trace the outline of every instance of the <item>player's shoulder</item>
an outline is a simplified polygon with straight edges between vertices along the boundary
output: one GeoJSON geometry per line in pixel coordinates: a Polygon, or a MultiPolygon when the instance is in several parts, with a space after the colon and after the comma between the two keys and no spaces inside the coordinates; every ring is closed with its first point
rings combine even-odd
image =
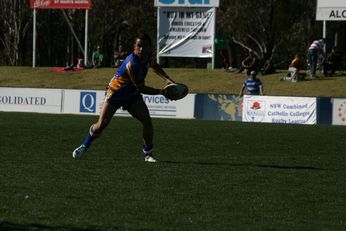
{"type": "Polygon", "coordinates": [[[126,57],[124,61],[124,62],[126,66],[130,65],[132,67],[136,66],[136,65],[138,62],[138,58],[132,53],[126,57]]]}

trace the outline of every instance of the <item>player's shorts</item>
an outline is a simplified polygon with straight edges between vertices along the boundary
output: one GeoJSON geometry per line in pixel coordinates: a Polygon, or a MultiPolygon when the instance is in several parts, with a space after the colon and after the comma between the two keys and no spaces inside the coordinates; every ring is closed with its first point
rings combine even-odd
{"type": "Polygon", "coordinates": [[[106,92],[105,101],[112,105],[113,106],[117,109],[121,107],[122,107],[123,110],[128,110],[130,106],[139,101],[143,101],[142,95],[138,92],[133,93],[133,94],[128,96],[124,96],[124,95],[119,93],[119,92],[108,89],[106,92]]]}

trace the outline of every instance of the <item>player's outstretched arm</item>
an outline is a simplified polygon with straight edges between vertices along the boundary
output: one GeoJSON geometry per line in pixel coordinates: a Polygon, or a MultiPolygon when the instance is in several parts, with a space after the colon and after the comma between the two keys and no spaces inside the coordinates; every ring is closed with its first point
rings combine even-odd
{"type": "Polygon", "coordinates": [[[165,80],[166,85],[170,84],[175,83],[170,77],[157,62],[153,60],[150,64],[151,67],[156,74],[165,80]]]}
{"type": "Polygon", "coordinates": [[[138,86],[137,86],[139,91],[143,94],[152,95],[159,95],[159,94],[163,95],[165,94],[164,89],[158,89],[147,86],[143,84],[138,86]]]}

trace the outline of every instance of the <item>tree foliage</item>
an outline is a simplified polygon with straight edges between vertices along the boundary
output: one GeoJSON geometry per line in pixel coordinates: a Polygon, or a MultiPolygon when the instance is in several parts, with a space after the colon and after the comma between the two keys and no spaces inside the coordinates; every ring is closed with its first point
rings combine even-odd
{"type": "Polygon", "coordinates": [[[222,23],[223,33],[229,34],[234,42],[244,48],[249,50],[253,50],[258,57],[263,61],[275,57],[284,58],[280,55],[283,51],[292,57],[292,53],[303,52],[309,40],[312,26],[311,18],[313,18],[314,12],[314,0],[305,0],[307,1],[293,0],[288,1],[282,0],[260,0],[254,1],[232,0],[227,7],[221,7],[219,16],[222,23]]]}
{"type": "Polygon", "coordinates": [[[0,49],[3,58],[0,61],[1,64],[5,59],[9,65],[20,65],[23,59],[22,54],[25,49],[24,45],[24,41],[26,38],[29,27],[28,19],[30,18],[28,6],[28,2],[25,0],[0,0],[0,7],[1,11],[0,16],[0,44],[2,45],[2,49],[0,49]]]}
{"type": "MultiPolygon", "coordinates": [[[[307,47],[312,40],[322,36],[322,24],[315,21],[316,0],[258,0],[254,1],[248,0],[220,0],[220,6],[217,11],[216,34],[230,38],[232,49],[238,55],[238,62],[243,53],[243,48],[254,50],[256,54],[263,62],[268,59],[272,59],[278,62],[286,62],[293,57],[295,53],[305,54],[307,47]]],[[[156,41],[156,30],[157,26],[156,19],[157,10],[154,6],[154,1],[150,0],[133,1],[123,0],[110,1],[106,0],[93,1],[93,7],[89,12],[88,53],[89,57],[94,47],[100,45],[104,51],[106,66],[111,63],[114,51],[122,47],[128,51],[132,49],[134,34],[139,30],[145,31],[152,36],[153,41],[156,41]]],[[[31,55],[32,49],[32,11],[27,0],[0,0],[0,65],[31,65],[32,59],[31,55]]],[[[37,65],[48,66],[65,65],[68,59],[72,60],[81,55],[82,48],[77,43],[66,22],[62,10],[37,10],[37,65]]],[[[84,44],[85,10],[64,10],[79,40],[84,44]]],[[[337,32],[340,41],[345,40],[346,32],[342,29],[345,23],[339,22],[331,25],[328,29],[333,32],[328,36],[333,36],[337,32]]],[[[334,37],[330,37],[329,41],[333,42],[334,37]]]]}

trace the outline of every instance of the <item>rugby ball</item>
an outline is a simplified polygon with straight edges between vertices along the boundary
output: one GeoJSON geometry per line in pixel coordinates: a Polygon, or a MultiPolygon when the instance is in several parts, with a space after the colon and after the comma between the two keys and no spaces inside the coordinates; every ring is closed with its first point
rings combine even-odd
{"type": "Polygon", "coordinates": [[[179,83],[173,83],[164,87],[164,96],[169,99],[172,100],[178,100],[183,98],[187,95],[189,91],[187,86],[183,84],[179,83]]]}

